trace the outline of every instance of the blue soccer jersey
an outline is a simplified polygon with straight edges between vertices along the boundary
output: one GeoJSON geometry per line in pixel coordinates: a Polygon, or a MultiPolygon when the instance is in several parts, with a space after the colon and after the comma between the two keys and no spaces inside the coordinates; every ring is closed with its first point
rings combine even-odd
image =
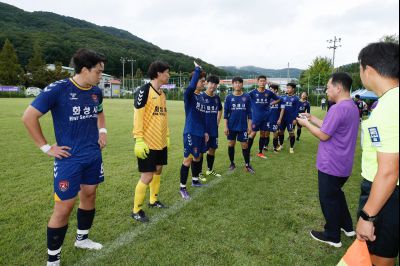
{"type": "Polygon", "coordinates": [[[186,118],[185,119],[185,123],[184,134],[190,134],[194,136],[203,137],[206,132],[206,128],[205,107],[204,99],[202,94],[196,94],[195,92],[201,71],[200,67],[196,67],[194,74],[190,82],[189,87],[185,90],[184,95],[184,102],[186,118]]]}
{"type": "Polygon", "coordinates": [[[222,109],[222,104],[219,96],[217,95],[213,96],[209,96],[206,92],[202,93],[204,101],[205,106],[206,126],[206,131],[209,135],[211,137],[218,137],[218,113],[223,110],[222,109]]]}
{"type": "Polygon", "coordinates": [[[275,101],[280,99],[279,98],[279,97],[271,91],[270,90],[266,90],[263,92],[261,92],[257,89],[253,89],[249,94],[251,101],[252,117],[253,123],[257,123],[261,121],[267,121],[268,119],[269,111],[270,107],[271,99],[275,101]]]}
{"type": "Polygon", "coordinates": [[[284,120],[288,122],[295,120],[298,114],[299,109],[300,101],[299,97],[294,95],[290,96],[286,95],[281,97],[281,107],[285,109],[284,116],[284,120]]]}
{"type": "Polygon", "coordinates": [[[101,90],[96,86],[87,89],[81,88],[70,79],[66,79],[53,83],[44,89],[30,105],[44,114],[51,110],[52,115],[56,140],[58,146],[67,146],[71,148],[71,157],[62,160],[71,160],[83,158],[93,157],[101,155],[100,147],[98,143],[99,135],[97,121],[98,123],[98,114],[103,111],[102,103],[103,99],[101,90]]]}
{"type": "Polygon", "coordinates": [[[224,109],[224,119],[228,119],[228,129],[231,131],[242,132],[248,130],[248,119],[252,119],[250,96],[248,94],[244,94],[237,96],[231,94],[226,97],[224,109]]]}
{"type": "Polygon", "coordinates": [[[303,101],[305,102],[300,101],[299,105],[299,109],[298,113],[310,113],[310,103],[307,101],[303,101]]]}
{"type": "Polygon", "coordinates": [[[281,103],[277,103],[277,104],[270,105],[269,117],[270,117],[269,121],[275,121],[275,125],[278,120],[281,112],[281,103]]]}

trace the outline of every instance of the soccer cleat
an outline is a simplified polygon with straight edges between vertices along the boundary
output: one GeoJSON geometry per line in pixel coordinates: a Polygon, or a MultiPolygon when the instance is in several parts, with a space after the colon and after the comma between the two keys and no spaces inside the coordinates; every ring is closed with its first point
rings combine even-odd
{"type": "Polygon", "coordinates": [[[204,178],[204,176],[201,172],[199,175],[199,180],[203,182],[206,182],[207,180],[205,176],[204,178]]]}
{"type": "Polygon", "coordinates": [[[262,159],[267,159],[267,157],[262,153],[258,153],[257,156],[258,157],[262,159]]]}
{"type": "Polygon", "coordinates": [[[269,148],[268,150],[268,146],[264,146],[263,150],[268,152],[269,148]]]}
{"type": "Polygon", "coordinates": [[[250,173],[251,174],[255,174],[255,170],[251,167],[253,166],[248,165],[250,166],[246,166],[245,168],[246,172],[250,173]]]}
{"type": "Polygon", "coordinates": [[[80,241],[76,240],[74,246],[78,248],[84,249],[95,250],[99,250],[104,246],[99,243],[93,241],[89,239],[85,239],[80,241]]]}
{"type": "Polygon", "coordinates": [[[192,179],[192,187],[201,187],[208,186],[205,184],[203,184],[199,181],[193,181],[192,179]]]}
{"type": "Polygon", "coordinates": [[[298,141],[300,141],[300,138],[298,137],[295,139],[298,141]]]}
{"type": "Polygon", "coordinates": [[[153,203],[148,203],[148,206],[152,208],[156,208],[161,209],[168,208],[168,207],[160,202],[161,201],[157,201],[155,202],[152,204],[153,203]]]}
{"type": "Polygon", "coordinates": [[[236,169],[236,165],[233,163],[232,162],[229,168],[230,171],[234,171],[236,169]]]}
{"type": "Polygon", "coordinates": [[[180,191],[179,192],[181,196],[184,200],[190,200],[191,198],[189,194],[186,189],[187,188],[180,188],[180,191]]]}
{"type": "Polygon", "coordinates": [[[134,220],[144,223],[149,222],[149,220],[147,216],[146,216],[144,211],[142,210],[141,210],[137,213],[132,213],[132,215],[131,215],[134,220]]]}
{"type": "Polygon", "coordinates": [[[60,260],[56,260],[58,261],[51,262],[47,261],[47,266],[60,266],[60,260]]]}
{"type": "Polygon", "coordinates": [[[219,174],[213,170],[209,171],[207,171],[206,174],[207,176],[222,177],[222,176],[223,175],[219,174]]]}
{"type": "Polygon", "coordinates": [[[273,152],[276,154],[279,153],[279,150],[276,148],[275,147],[273,152]]]}
{"type": "Polygon", "coordinates": [[[356,232],[354,230],[348,231],[344,230],[346,229],[341,228],[341,232],[342,230],[347,237],[352,237],[356,235],[356,232]]]}
{"type": "Polygon", "coordinates": [[[283,145],[278,145],[278,147],[276,149],[277,151],[281,151],[283,149],[283,145]]]}
{"type": "Polygon", "coordinates": [[[331,241],[325,236],[323,232],[316,231],[312,230],[311,232],[310,230],[310,234],[312,238],[320,242],[322,242],[330,245],[334,247],[339,248],[343,245],[342,244],[339,240],[339,242],[335,242],[331,241]]]}
{"type": "Polygon", "coordinates": [[[292,148],[290,148],[290,154],[294,154],[294,149],[292,148]]]}

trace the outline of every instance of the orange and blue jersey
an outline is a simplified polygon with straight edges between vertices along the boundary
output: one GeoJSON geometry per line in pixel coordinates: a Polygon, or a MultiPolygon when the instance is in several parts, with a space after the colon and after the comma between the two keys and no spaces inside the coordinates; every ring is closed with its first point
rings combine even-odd
{"type": "Polygon", "coordinates": [[[228,119],[228,128],[230,131],[243,132],[247,132],[248,126],[248,120],[252,118],[251,103],[250,96],[246,93],[239,96],[234,96],[236,95],[231,94],[226,97],[224,109],[224,119],[228,119]]]}

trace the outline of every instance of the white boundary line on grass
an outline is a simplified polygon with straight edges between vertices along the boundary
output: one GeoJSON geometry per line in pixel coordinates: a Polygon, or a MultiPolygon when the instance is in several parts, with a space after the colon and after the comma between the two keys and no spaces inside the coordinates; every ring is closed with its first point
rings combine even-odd
{"type": "MultiPolygon", "coordinates": [[[[99,251],[93,251],[84,259],[83,259],[74,265],[89,265],[94,263],[98,260],[103,258],[119,249],[124,246],[131,243],[137,237],[141,235],[146,233],[158,224],[158,223],[175,214],[192,201],[197,199],[198,197],[211,188],[217,185],[223,181],[224,177],[220,177],[222,178],[217,178],[208,183],[206,187],[197,188],[192,194],[191,200],[186,201],[181,199],[172,206],[167,209],[161,211],[160,213],[150,217],[150,222],[147,224],[142,224],[133,228],[132,230],[129,230],[123,233],[117,238],[114,241],[104,244],[103,248],[99,251]]],[[[225,176],[231,175],[233,173],[227,172],[225,176]]],[[[133,219],[129,217],[128,219],[133,219]]]]}

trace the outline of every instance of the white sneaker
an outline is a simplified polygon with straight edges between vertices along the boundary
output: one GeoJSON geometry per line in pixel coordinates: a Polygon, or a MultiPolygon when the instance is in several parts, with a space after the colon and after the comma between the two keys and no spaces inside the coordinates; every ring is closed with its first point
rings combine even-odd
{"type": "Polygon", "coordinates": [[[47,266],[60,266],[60,260],[56,260],[58,261],[51,262],[47,261],[47,266]]]}
{"type": "Polygon", "coordinates": [[[74,246],[78,248],[93,250],[98,250],[102,249],[103,246],[99,243],[93,241],[89,239],[84,239],[86,240],[76,241],[75,242],[74,246]]]}
{"type": "Polygon", "coordinates": [[[345,231],[342,227],[341,230],[341,232],[342,230],[347,237],[352,237],[356,235],[356,232],[354,231],[348,231],[350,232],[345,231]]]}
{"type": "Polygon", "coordinates": [[[290,148],[290,154],[294,154],[294,149],[292,148],[290,148]]]}

